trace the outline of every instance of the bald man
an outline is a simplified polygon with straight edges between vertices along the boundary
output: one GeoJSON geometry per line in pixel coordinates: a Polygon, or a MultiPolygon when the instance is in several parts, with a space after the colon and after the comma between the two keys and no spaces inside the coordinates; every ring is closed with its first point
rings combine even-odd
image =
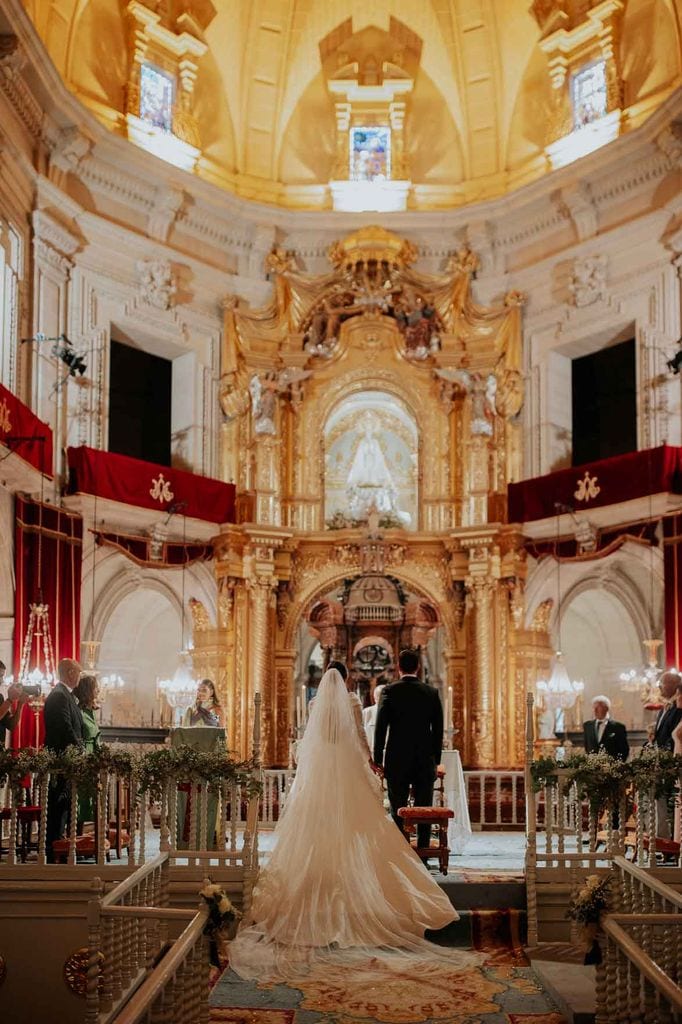
{"type": "MultiPolygon", "coordinates": [[[[70,746],[83,747],[83,721],[81,712],[72,691],[78,683],[81,673],[81,666],[74,659],[62,659],[57,666],[58,681],[46,699],[44,707],[45,737],[45,746],[57,753],[62,753],[70,746]]],[[[63,835],[68,816],[69,802],[68,786],[65,780],[59,777],[52,777],[49,790],[46,829],[46,849],[48,862],[53,863],[55,859],[51,843],[63,835]]]]}

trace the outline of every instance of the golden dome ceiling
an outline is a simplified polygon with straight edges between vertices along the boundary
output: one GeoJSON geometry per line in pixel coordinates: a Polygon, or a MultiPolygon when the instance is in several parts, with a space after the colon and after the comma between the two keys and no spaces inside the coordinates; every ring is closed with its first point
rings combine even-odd
{"type": "Polygon", "coordinates": [[[171,34],[189,33],[204,43],[193,83],[192,116],[198,132],[195,173],[245,197],[314,210],[330,206],[329,181],[339,176],[339,130],[342,102],[352,101],[352,80],[366,87],[361,99],[380,94],[386,83],[404,99],[401,165],[411,184],[408,202],[412,208],[450,207],[504,193],[549,171],[547,127],[552,115],[561,42],[547,46],[548,34],[567,35],[594,10],[616,9],[618,24],[613,37],[619,76],[620,131],[639,125],[681,83],[681,0],[147,0],[23,0],[26,7],[61,76],[73,92],[114,132],[130,135],[126,123],[135,40],[130,8],[147,8],[171,34]]]}

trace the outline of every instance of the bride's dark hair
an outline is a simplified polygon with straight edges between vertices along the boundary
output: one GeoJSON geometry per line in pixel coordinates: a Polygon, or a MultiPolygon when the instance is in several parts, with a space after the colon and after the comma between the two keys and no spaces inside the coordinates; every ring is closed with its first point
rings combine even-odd
{"type": "Polygon", "coordinates": [[[348,670],[345,664],[339,661],[331,661],[328,666],[328,671],[334,669],[339,673],[344,681],[346,681],[348,674],[348,670]]]}

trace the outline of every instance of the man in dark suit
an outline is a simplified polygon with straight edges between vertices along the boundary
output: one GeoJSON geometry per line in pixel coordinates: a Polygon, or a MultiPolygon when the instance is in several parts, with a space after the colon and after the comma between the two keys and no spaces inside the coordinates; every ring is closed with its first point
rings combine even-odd
{"type": "Polygon", "coordinates": [[[629,754],[629,747],[625,725],[610,718],[610,699],[602,694],[594,697],[592,702],[594,717],[584,723],[584,745],[587,753],[605,751],[609,756],[625,762],[629,754]]]}
{"type": "MultiPolygon", "coordinates": [[[[682,685],[682,676],[676,670],[670,670],[663,673],[659,680],[659,687],[666,704],[658,713],[655,724],[653,743],[657,749],[672,751],[674,747],[673,733],[682,718],[682,709],[677,707],[675,698],[678,690],[682,685]]],[[[670,811],[667,798],[663,796],[657,799],[657,819],[658,823],[657,834],[660,838],[671,839],[670,811]]]]}
{"type": "Polygon", "coordinates": [[[676,671],[670,670],[662,674],[659,681],[659,687],[666,704],[658,713],[655,724],[654,743],[659,750],[668,750],[672,751],[674,746],[672,734],[682,718],[682,708],[677,708],[675,699],[677,690],[682,687],[682,675],[676,671]]]}
{"type": "MultiPolygon", "coordinates": [[[[57,668],[59,680],[46,699],[44,707],[45,739],[45,746],[56,753],[62,753],[70,746],[83,747],[83,724],[82,715],[72,691],[78,683],[81,673],[81,666],[73,659],[62,659],[57,668]]],[[[65,780],[59,777],[53,777],[50,782],[46,828],[46,849],[48,862],[53,863],[55,859],[52,849],[52,842],[61,837],[64,831],[68,814],[69,802],[68,786],[65,780]]]]}
{"type": "MultiPolygon", "coordinates": [[[[436,770],[441,758],[443,733],[443,713],[438,691],[419,680],[416,674],[419,666],[419,652],[406,649],[399,654],[399,681],[384,687],[376,718],[374,745],[374,761],[376,766],[383,767],[393,819],[403,832],[403,824],[397,813],[399,808],[406,805],[410,786],[412,786],[415,806],[431,806],[436,770]]],[[[419,825],[418,830],[418,846],[428,848],[430,839],[430,825],[419,825]]]]}

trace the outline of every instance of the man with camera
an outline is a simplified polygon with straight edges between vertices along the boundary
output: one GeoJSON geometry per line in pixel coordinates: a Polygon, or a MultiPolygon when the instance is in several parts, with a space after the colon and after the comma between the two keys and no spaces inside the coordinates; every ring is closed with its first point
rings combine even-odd
{"type": "MultiPolygon", "coordinates": [[[[0,690],[0,749],[6,745],[6,734],[14,729],[20,717],[23,705],[29,698],[19,683],[13,683],[9,686],[7,700],[0,690]],[[16,709],[12,709],[16,701],[16,709]]],[[[0,686],[4,679],[6,668],[5,664],[0,660],[0,686]]]]}

